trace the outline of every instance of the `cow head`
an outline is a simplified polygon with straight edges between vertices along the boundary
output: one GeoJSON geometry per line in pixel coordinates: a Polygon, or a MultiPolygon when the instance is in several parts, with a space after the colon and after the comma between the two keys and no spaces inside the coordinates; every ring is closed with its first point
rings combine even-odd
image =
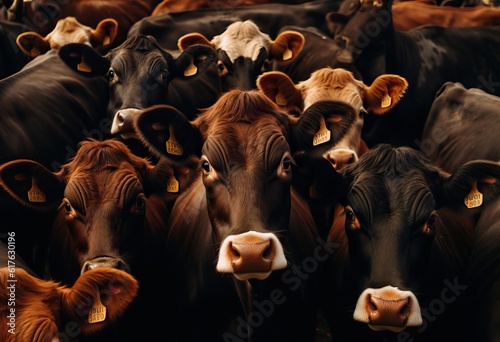
{"type": "Polygon", "coordinates": [[[304,38],[302,34],[296,31],[289,30],[280,33],[274,41],[266,34],[260,31],[259,27],[249,19],[245,21],[238,21],[228,26],[222,34],[214,37],[211,41],[199,33],[192,33],[182,36],[178,41],[178,46],[182,50],[194,44],[205,44],[214,48],[217,52],[218,59],[217,65],[222,92],[235,88],[243,90],[255,89],[257,76],[270,69],[271,61],[284,62],[293,60],[301,51],[304,43],[304,38]]]}
{"type": "Polygon", "coordinates": [[[367,148],[362,140],[361,133],[364,122],[364,114],[382,115],[394,107],[400,100],[407,88],[408,84],[404,78],[396,75],[385,74],[377,77],[369,87],[361,81],[355,79],[352,73],[344,69],[322,68],[312,73],[309,79],[295,84],[285,73],[274,71],[265,73],[258,78],[257,83],[258,87],[269,98],[287,111],[298,115],[318,101],[326,101],[330,100],[343,101],[351,105],[356,111],[356,117],[354,125],[344,137],[331,149],[325,153],[325,156],[332,164],[337,169],[358,159],[361,154],[365,152],[367,148]]]}
{"type": "Polygon", "coordinates": [[[263,279],[269,276],[273,270],[281,269],[287,266],[286,252],[282,245],[287,233],[290,218],[292,181],[300,183],[301,172],[294,172],[294,152],[305,151],[318,157],[343,136],[353,122],[354,111],[349,105],[333,101],[318,102],[305,111],[299,119],[281,112],[275,104],[258,91],[231,90],[221,96],[216,103],[191,122],[181,113],[171,106],[159,106],[142,112],[134,123],[143,142],[155,153],[179,163],[193,156],[199,158],[199,165],[196,169],[205,188],[206,206],[216,241],[220,244],[216,269],[220,272],[233,274],[240,280],[255,278],[263,279]]]}
{"type": "MultiPolygon", "coordinates": [[[[111,267],[127,271],[140,279],[144,268],[143,262],[149,258],[154,259],[160,254],[171,203],[184,185],[183,180],[190,176],[187,168],[173,168],[162,162],[153,165],[150,161],[133,155],[123,143],[113,140],[98,141],[86,140],[81,143],[75,156],[57,172],[51,172],[40,164],[30,160],[16,160],[3,164],[0,169],[0,184],[6,192],[22,205],[34,210],[54,212],[55,218],[51,235],[51,274],[56,279],[61,279],[69,283],[75,280],[80,273],[101,267],[111,267]]],[[[148,260],[155,263],[159,260],[148,260]]]]}
{"type": "Polygon", "coordinates": [[[194,77],[204,71],[216,59],[215,51],[210,47],[202,45],[193,45],[186,49],[175,59],[170,52],[160,47],[153,36],[134,36],[127,39],[124,43],[110,51],[106,56],[110,62],[110,68],[107,75],[109,79],[110,93],[110,100],[108,108],[108,112],[113,118],[111,134],[121,134],[126,138],[133,133],[132,120],[138,109],[143,109],[156,104],[166,103],[168,87],[173,78],[183,78],[194,77]]]}
{"type": "MultiPolygon", "coordinates": [[[[62,285],[52,280],[42,280],[30,274],[22,268],[17,268],[15,273],[17,282],[16,291],[16,334],[8,333],[7,329],[1,329],[0,336],[3,341],[62,341],[60,333],[66,329],[66,324],[75,324],[85,336],[90,336],[112,324],[122,315],[136,296],[138,291],[138,281],[125,272],[110,268],[102,268],[83,273],[72,286],[62,285]],[[91,310],[100,312],[92,316],[91,310]]],[[[8,291],[2,291],[0,297],[5,305],[0,305],[0,311],[2,315],[0,322],[9,327],[7,319],[10,312],[7,306],[8,291]]],[[[0,284],[6,288],[9,286],[9,268],[0,268],[0,284]]]]}
{"type": "Polygon", "coordinates": [[[44,37],[36,32],[26,32],[22,33],[16,38],[16,42],[20,49],[27,55],[31,57],[35,57],[46,52],[51,49],[56,49],[66,44],[73,43],[87,44],[97,49],[109,46],[113,41],[117,34],[118,24],[116,20],[111,18],[102,20],[95,29],[82,24],[74,17],[69,16],[58,21],[54,30],[44,37]]]}
{"type": "MultiPolygon", "coordinates": [[[[447,275],[436,274],[434,266],[441,263],[454,247],[460,233],[456,226],[445,226],[439,216],[439,210],[468,211],[474,215],[499,196],[500,164],[488,161],[474,161],[464,164],[452,174],[445,174],[423,157],[422,152],[406,147],[394,148],[389,145],[381,144],[366,153],[355,163],[348,165],[338,172],[342,179],[335,190],[344,189],[344,200],[345,232],[347,236],[352,278],[351,288],[358,297],[353,316],[354,320],[365,323],[373,330],[387,330],[398,332],[408,327],[419,327],[423,322],[420,308],[436,295],[430,288],[438,283],[436,291],[442,291],[442,282],[447,275]]],[[[450,262],[446,269],[456,266],[450,262]]],[[[458,255],[453,262],[464,256],[458,255]]]]}
{"type": "Polygon", "coordinates": [[[327,13],[326,19],[328,30],[334,39],[339,33],[340,33],[346,24],[349,20],[356,12],[361,6],[363,1],[361,0],[345,0],[341,2],[341,3],[337,11],[332,11],[327,13]]]}
{"type": "Polygon", "coordinates": [[[361,53],[369,46],[374,46],[385,36],[386,32],[390,32],[392,28],[392,14],[391,12],[392,0],[363,0],[355,11],[347,11],[347,13],[329,13],[326,18],[328,22],[329,27],[335,30],[335,39],[339,46],[344,49],[338,53],[337,58],[339,61],[354,62],[361,53]]]}

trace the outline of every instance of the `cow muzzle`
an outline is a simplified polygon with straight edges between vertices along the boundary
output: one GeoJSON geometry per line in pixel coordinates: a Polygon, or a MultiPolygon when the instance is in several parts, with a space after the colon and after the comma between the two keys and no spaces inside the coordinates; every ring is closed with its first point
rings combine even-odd
{"type": "Polygon", "coordinates": [[[357,321],[367,323],[370,328],[375,331],[388,330],[395,332],[399,332],[408,327],[416,327],[422,325],[423,321],[421,315],[420,307],[418,301],[415,296],[411,291],[402,291],[395,287],[390,286],[377,289],[368,288],[359,296],[356,306],[353,317],[357,321]]]}
{"type": "Polygon", "coordinates": [[[263,233],[252,231],[237,235],[230,235],[223,241],[219,252],[218,262],[216,266],[217,271],[223,273],[232,273],[238,280],[260,279],[264,279],[268,277],[272,271],[285,268],[287,264],[282,245],[274,233],[263,233]]]}
{"type": "Polygon", "coordinates": [[[142,112],[142,109],[130,108],[124,108],[126,109],[121,109],[117,111],[114,117],[112,124],[110,133],[114,135],[119,134],[124,139],[135,138],[136,134],[133,125],[133,121],[138,114],[142,112]]]}
{"type": "Polygon", "coordinates": [[[86,261],[83,265],[81,270],[81,274],[89,270],[95,269],[103,267],[109,267],[124,271],[130,274],[130,269],[128,265],[125,261],[120,258],[104,256],[100,256],[86,261]]]}
{"type": "Polygon", "coordinates": [[[330,161],[330,162],[336,170],[340,170],[344,166],[351,164],[357,161],[358,157],[357,153],[350,149],[342,148],[337,148],[329,151],[324,154],[325,158],[330,161]]]}

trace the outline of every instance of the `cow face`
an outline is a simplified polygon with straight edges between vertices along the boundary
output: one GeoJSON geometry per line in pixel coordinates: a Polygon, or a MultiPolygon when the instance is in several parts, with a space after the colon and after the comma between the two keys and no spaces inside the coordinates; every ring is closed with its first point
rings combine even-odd
{"type": "Polygon", "coordinates": [[[280,72],[266,72],[257,79],[257,86],[272,100],[289,112],[299,114],[318,101],[336,100],[345,102],[356,108],[356,118],[354,124],[346,135],[331,149],[325,153],[325,157],[338,169],[357,160],[361,154],[365,152],[367,148],[362,140],[361,133],[364,122],[364,115],[369,113],[379,115],[386,113],[398,103],[406,90],[408,85],[407,81],[400,76],[387,74],[377,77],[370,87],[355,78],[352,73],[344,69],[323,68],[312,73],[309,79],[296,84],[285,74],[280,72]]]}
{"type": "Polygon", "coordinates": [[[154,258],[164,239],[166,222],[169,212],[169,198],[170,194],[175,198],[187,173],[181,172],[176,175],[166,164],[159,162],[154,166],[146,159],[140,158],[132,154],[123,143],[114,140],[100,141],[89,140],[82,142],[74,158],[57,173],[51,172],[36,162],[27,160],[17,160],[4,164],[1,168],[1,186],[22,205],[37,210],[54,211],[55,219],[51,236],[51,274],[56,279],[62,279],[68,282],[74,281],[80,273],[101,267],[111,267],[127,271],[140,278],[145,258],[154,258]],[[175,187],[168,187],[175,182],[175,187]]]}
{"type": "Polygon", "coordinates": [[[367,323],[372,330],[387,330],[398,332],[406,328],[419,326],[423,322],[420,309],[423,300],[435,296],[429,291],[432,281],[442,283],[443,279],[436,280],[432,267],[453,245],[453,241],[443,241],[443,235],[452,240],[459,234],[456,226],[444,226],[437,213],[444,208],[475,213],[498,196],[500,171],[499,163],[476,161],[463,164],[453,175],[442,174],[440,170],[425,160],[420,152],[406,147],[394,148],[389,145],[380,144],[363,155],[358,162],[347,166],[340,171],[344,183],[336,188],[345,188],[345,231],[347,236],[352,276],[352,287],[359,296],[353,316],[356,321],[367,323]]]}
{"type": "Polygon", "coordinates": [[[331,101],[313,104],[300,118],[294,118],[280,111],[276,105],[259,92],[232,90],[222,95],[218,101],[191,123],[182,114],[172,107],[161,106],[142,112],[135,123],[139,135],[152,152],[178,162],[193,155],[199,158],[199,182],[203,182],[206,196],[205,201],[214,235],[220,244],[216,268],[219,272],[234,274],[240,281],[252,278],[265,279],[273,271],[287,266],[287,261],[282,244],[286,236],[290,219],[292,177],[300,183],[300,172],[294,172],[294,152],[304,150],[318,157],[344,134],[353,122],[353,109],[345,104],[331,101]]]}
{"type": "Polygon", "coordinates": [[[150,36],[134,36],[126,40],[123,44],[109,52],[107,56],[110,62],[110,68],[107,75],[109,80],[110,92],[110,100],[108,108],[108,112],[113,118],[111,134],[121,133],[126,138],[126,134],[131,132],[131,121],[138,108],[143,109],[156,104],[166,103],[167,97],[167,89],[173,78],[185,78],[200,74],[212,63],[215,57],[215,52],[212,48],[201,45],[191,46],[185,50],[176,58],[159,46],[155,39],[150,36]]]}
{"type": "Polygon", "coordinates": [[[217,65],[222,92],[235,88],[243,90],[255,89],[256,85],[256,79],[261,73],[270,70],[271,61],[283,62],[292,60],[301,52],[304,42],[303,35],[295,31],[283,31],[273,42],[268,35],[260,31],[258,26],[248,19],[247,21],[238,21],[228,26],[223,33],[215,37],[210,41],[201,34],[197,33],[187,34],[179,39],[178,45],[181,50],[193,44],[205,44],[213,47],[217,52],[218,59],[217,65]]]}
{"type": "Polygon", "coordinates": [[[25,32],[19,35],[16,39],[16,43],[25,54],[31,57],[35,57],[46,52],[51,49],[57,49],[64,45],[71,43],[77,43],[90,45],[97,49],[109,46],[113,41],[116,36],[118,25],[117,21],[111,18],[102,20],[95,29],[82,24],[74,17],[67,17],[58,21],[53,31],[44,37],[36,32],[25,32]]]}

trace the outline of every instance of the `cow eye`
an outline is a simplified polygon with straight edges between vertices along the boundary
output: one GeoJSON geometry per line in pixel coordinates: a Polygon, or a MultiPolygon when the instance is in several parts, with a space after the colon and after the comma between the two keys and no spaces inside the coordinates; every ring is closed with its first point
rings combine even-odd
{"type": "Polygon", "coordinates": [[[136,205],[136,208],[141,209],[145,207],[145,197],[144,199],[143,195],[141,195],[137,197],[135,205],[136,205]]]}
{"type": "Polygon", "coordinates": [[[368,114],[367,110],[363,107],[361,107],[359,111],[359,114],[360,118],[364,118],[365,115],[368,114]]]}
{"type": "Polygon", "coordinates": [[[66,201],[65,202],[63,205],[64,205],[64,208],[67,213],[71,213],[72,209],[72,207],[70,203],[66,201]]]}
{"type": "Polygon", "coordinates": [[[269,70],[270,65],[270,61],[266,59],[263,63],[261,70],[261,72],[265,72],[269,70]]]}
{"type": "Polygon", "coordinates": [[[361,228],[361,226],[352,208],[348,205],[347,205],[344,210],[346,227],[347,227],[353,230],[357,230],[361,228]]]}
{"type": "Polygon", "coordinates": [[[436,211],[433,211],[427,220],[428,221],[424,224],[423,231],[424,234],[431,234],[435,231],[435,227],[437,216],[437,215],[436,211]]]}
{"type": "Polygon", "coordinates": [[[201,165],[204,171],[208,173],[209,171],[210,173],[210,164],[207,160],[203,160],[201,165]]]}
{"type": "Polygon", "coordinates": [[[284,160],[283,158],[282,164],[283,170],[287,171],[290,170],[291,164],[291,160],[289,158],[285,158],[284,160]]]}
{"type": "Polygon", "coordinates": [[[217,64],[217,68],[219,72],[220,75],[224,75],[228,73],[228,71],[226,67],[223,62],[219,60],[217,64]]]}
{"type": "Polygon", "coordinates": [[[167,70],[162,70],[159,76],[159,81],[162,82],[167,82],[169,74],[167,70]]]}
{"type": "Polygon", "coordinates": [[[116,75],[114,71],[111,69],[110,69],[107,74],[106,77],[109,79],[107,80],[112,80],[114,79],[116,75]]]}

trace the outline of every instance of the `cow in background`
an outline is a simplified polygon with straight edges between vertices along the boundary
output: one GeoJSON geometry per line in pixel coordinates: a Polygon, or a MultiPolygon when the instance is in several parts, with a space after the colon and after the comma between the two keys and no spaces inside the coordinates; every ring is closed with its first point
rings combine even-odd
{"type": "Polygon", "coordinates": [[[0,20],[0,80],[17,72],[23,68],[31,59],[20,50],[16,43],[16,39],[19,34],[30,31],[30,27],[19,23],[14,23],[1,19],[0,20]]]}
{"type": "Polygon", "coordinates": [[[168,249],[171,271],[176,274],[174,290],[178,312],[173,323],[188,340],[240,339],[245,340],[290,340],[313,341],[318,303],[317,290],[317,279],[321,263],[328,259],[329,249],[321,243],[311,214],[306,204],[294,189],[294,184],[303,184],[307,167],[294,162],[294,152],[301,151],[318,157],[343,136],[351,126],[354,118],[354,110],[348,105],[331,100],[314,104],[298,118],[286,114],[264,95],[255,90],[245,91],[235,89],[222,94],[218,101],[191,121],[173,107],[159,106],[142,112],[134,123],[142,141],[155,153],[181,164],[193,157],[199,160],[193,172],[198,176],[193,185],[179,196],[172,209],[169,224],[168,249]],[[330,134],[322,139],[317,135],[322,120],[330,134]],[[309,269],[302,276],[295,273],[302,267],[309,269]],[[216,307],[220,314],[214,316],[213,311],[216,307]],[[311,260],[313,265],[303,265],[311,260]]]}
{"type": "Polygon", "coordinates": [[[15,233],[11,232],[6,239],[8,244],[0,243],[0,283],[3,289],[0,293],[0,323],[3,327],[0,331],[1,340],[7,342],[41,341],[68,341],[74,338],[78,339],[79,335],[91,336],[117,320],[124,312],[137,295],[138,283],[132,276],[123,271],[106,267],[93,270],[83,273],[71,287],[52,280],[44,280],[38,277],[15,251],[16,250],[8,247],[17,245],[15,233]],[[91,316],[93,311],[99,311],[102,316],[91,316]]]}
{"type": "Polygon", "coordinates": [[[405,78],[409,85],[405,96],[396,108],[383,116],[367,118],[363,136],[369,147],[382,142],[410,146],[418,149],[417,140],[421,138],[423,128],[436,92],[447,81],[460,82],[467,87],[481,87],[493,94],[500,94],[500,87],[496,86],[500,73],[500,49],[500,31],[500,27],[443,27],[426,25],[409,31],[399,31],[394,27],[392,17],[392,0],[364,1],[361,7],[347,23],[337,38],[339,45],[345,47],[343,58],[350,59],[358,69],[364,82],[370,82],[378,76],[385,73],[397,74],[405,78]],[[463,56],[467,53],[468,63],[464,63],[455,56],[463,56]]]}
{"type": "Polygon", "coordinates": [[[465,163],[452,173],[446,173],[426,159],[421,152],[408,147],[393,147],[383,143],[367,151],[358,161],[339,170],[333,191],[341,192],[346,226],[333,226],[328,241],[340,247],[332,257],[338,267],[332,269],[332,287],[327,300],[332,311],[328,315],[333,330],[348,341],[371,340],[396,341],[407,340],[422,341],[435,340],[444,336],[455,341],[466,341],[470,326],[465,312],[461,310],[466,286],[465,273],[471,251],[474,216],[497,201],[499,190],[500,164],[482,160],[465,163]],[[475,189],[483,195],[484,202],[479,207],[473,201],[475,189]],[[462,216],[453,216],[455,212],[463,215],[468,221],[461,220],[462,216]]]}
{"type": "Polygon", "coordinates": [[[74,17],[66,17],[58,21],[54,29],[44,37],[35,31],[30,31],[19,34],[15,40],[20,49],[28,56],[32,58],[44,53],[51,49],[56,49],[68,43],[78,43],[90,45],[99,51],[109,46],[114,40],[116,36],[118,25],[117,20],[110,18],[104,19],[99,23],[95,29],[82,24],[74,17]]]}
{"type": "MultiPolygon", "coordinates": [[[[189,185],[191,175],[185,167],[175,168],[163,162],[152,164],[148,159],[135,156],[122,142],[110,139],[102,141],[92,140],[82,141],[76,155],[56,173],[31,160],[16,160],[3,164],[0,168],[0,186],[21,205],[31,210],[31,216],[37,217],[39,211],[50,211],[54,216],[48,242],[46,276],[70,286],[85,272],[103,267],[112,267],[129,273],[136,278],[140,285],[138,296],[122,319],[99,335],[99,340],[108,340],[112,337],[129,340],[153,339],[157,334],[156,329],[135,329],[149,325],[160,327],[169,317],[169,305],[165,301],[162,282],[158,282],[158,274],[169,272],[165,267],[165,240],[167,233],[166,227],[172,205],[181,190],[189,185]],[[146,315],[152,301],[165,309],[154,315],[146,315]]],[[[10,230],[21,233],[24,227],[10,230]]]]}
{"type": "MultiPolygon", "coordinates": [[[[461,164],[477,158],[495,161],[500,161],[498,146],[499,115],[500,97],[488,93],[481,89],[475,88],[465,88],[462,84],[454,82],[445,82],[437,93],[425,125],[420,148],[427,157],[448,172],[454,172],[461,164]]],[[[500,201],[498,201],[484,209],[480,216],[474,220],[474,225],[472,251],[465,278],[467,289],[464,295],[466,299],[466,304],[463,311],[471,328],[468,340],[485,342],[497,340],[500,336],[499,324],[500,320],[497,309],[500,302],[500,275],[498,245],[500,234],[499,217],[500,201]]]]}

